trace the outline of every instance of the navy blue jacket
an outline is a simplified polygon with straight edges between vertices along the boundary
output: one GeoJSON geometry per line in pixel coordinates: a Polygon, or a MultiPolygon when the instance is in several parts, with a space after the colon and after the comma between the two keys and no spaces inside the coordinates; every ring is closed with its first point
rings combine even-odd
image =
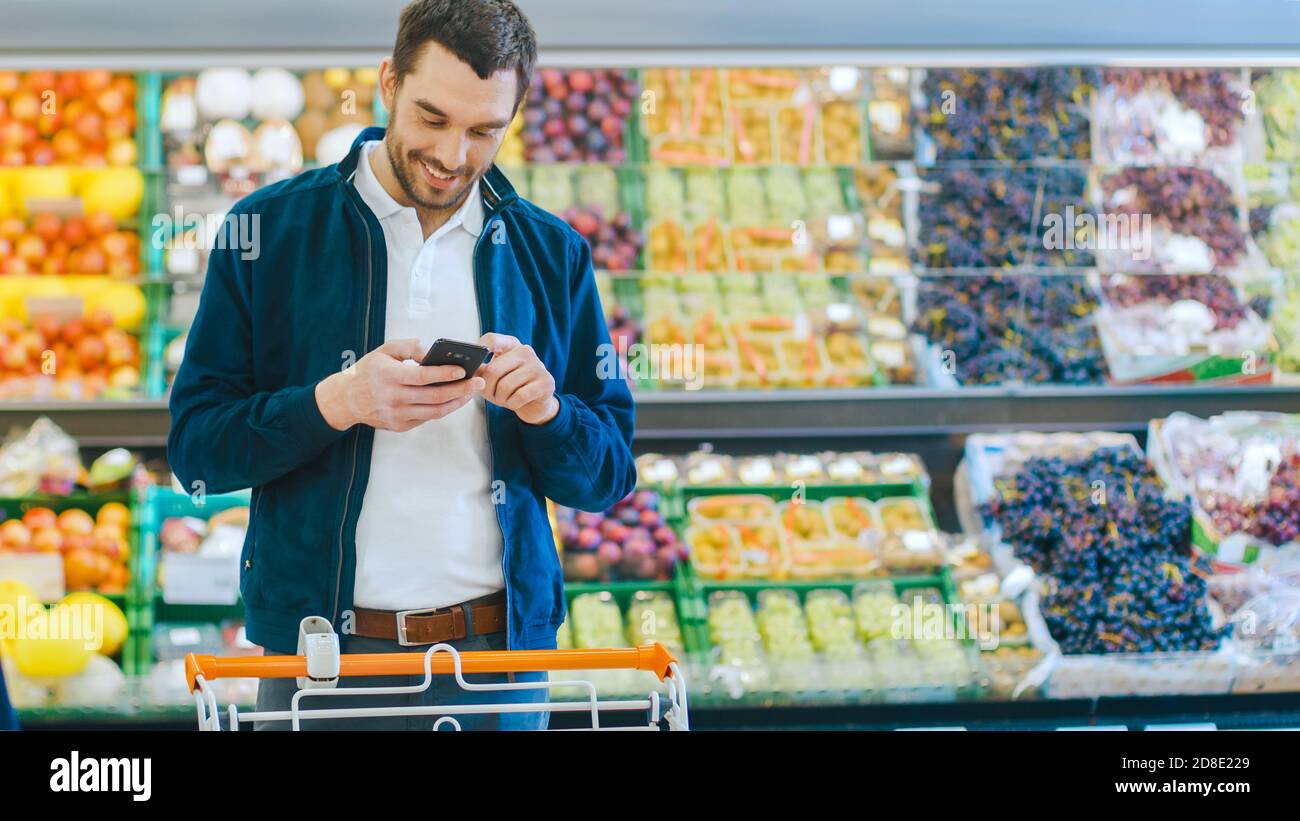
{"type": "Polygon", "coordinates": [[[19,729],[18,719],[15,711],[12,707],[8,697],[4,677],[3,670],[0,670],[0,731],[6,731],[19,729]]]}
{"type": "MultiPolygon", "coordinates": [[[[300,619],[323,614],[344,634],[354,585],[355,533],[369,471],[374,429],[363,424],[337,432],[322,418],[314,397],[315,384],[385,342],[387,255],[382,228],[351,182],[364,141],[383,138],[382,128],[364,131],[343,161],[261,189],[233,206],[232,217],[259,219],[260,255],[248,260],[234,242],[212,252],[198,310],[170,396],[169,463],[180,481],[190,492],[218,493],[253,487],[250,525],[240,561],[248,639],[276,651],[295,652],[300,619]]],[[[610,343],[585,240],[564,222],[519,197],[495,165],[481,180],[485,224],[473,254],[480,327],[530,343],[556,381],[560,410],[555,418],[540,427],[523,423],[509,410],[487,404],[494,488],[504,499],[496,507],[503,538],[510,649],[551,649],[565,614],[562,574],[545,511],[545,498],[583,510],[602,511],[634,489],[633,400],[617,369],[596,367],[610,343]]],[[[438,453],[429,453],[428,470],[441,470],[438,453]]]]}

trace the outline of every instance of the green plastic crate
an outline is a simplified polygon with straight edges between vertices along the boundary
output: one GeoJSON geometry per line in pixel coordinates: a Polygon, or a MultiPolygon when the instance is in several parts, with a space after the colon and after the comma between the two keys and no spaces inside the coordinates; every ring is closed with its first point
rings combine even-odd
{"type": "Polygon", "coordinates": [[[139,621],[140,628],[147,638],[156,623],[167,621],[202,621],[216,623],[229,618],[241,618],[243,614],[242,601],[232,605],[193,605],[171,604],[164,601],[156,582],[160,551],[158,537],[163,522],[170,517],[191,516],[205,520],[217,513],[234,507],[251,505],[251,493],[247,491],[237,493],[208,495],[200,506],[192,496],[156,486],[146,490],[142,505],[142,514],[139,518],[140,569],[137,578],[140,589],[141,615],[139,621]]]}
{"type": "Polygon", "coordinates": [[[125,591],[120,594],[100,594],[118,606],[127,618],[128,632],[120,654],[120,665],[126,675],[138,674],[138,647],[136,631],[136,616],[138,612],[138,580],[140,552],[137,524],[141,515],[138,502],[138,495],[126,489],[93,494],[79,493],[67,496],[55,496],[40,494],[19,498],[0,498],[0,508],[8,518],[19,518],[28,510],[37,507],[46,507],[58,513],[70,509],[81,509],[93,516],[104,503],[116,502],[126,505],[130,511],[132,523],[127,535],[130,554],[127,563],[130,579],[125,591]]]}

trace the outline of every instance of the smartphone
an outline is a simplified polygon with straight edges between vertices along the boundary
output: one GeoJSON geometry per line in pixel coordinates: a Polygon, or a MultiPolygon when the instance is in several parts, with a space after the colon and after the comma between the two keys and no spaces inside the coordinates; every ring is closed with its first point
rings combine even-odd
{"type": "MultiPolygon", "coordinates": [[[[489,349],[477,344],[439,338],[432,345],[420,364],[425,366],[442,365],[460,365],[466,373],[465,379],[471,378],[490,355],[489,349]]],[[[449,384],[464,380],[452,380],[449,384]]]]}

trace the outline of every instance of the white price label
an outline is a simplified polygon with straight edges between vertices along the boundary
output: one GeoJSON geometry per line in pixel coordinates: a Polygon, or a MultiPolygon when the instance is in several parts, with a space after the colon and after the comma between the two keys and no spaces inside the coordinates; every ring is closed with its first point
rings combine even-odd
{"type": "Polygon", "coordinates": [[[0,579],[19,581],[31,589],[45,603],[59,601],[66,593],[62,555],[58,553],[22,553],[0,552],[0,579]]]}
{"type": "Polygon", "coordinates": [[[169,642],[174,646],[179,647],[190,647],[199,644],[201,638],[201,634],[197,627],[179,627],[170,629],[167,634],[169,642]]]}
{"type": "Polygon", "coordinates": [[[208,179],[208,173],[206,168],[201,165],[190,165],[181,167],[177,171],[177,180],[181,185],[188,186],[201,186],[206,184],[208,179]]]}
{"type": "Polygon", "coordinates": [[[212,557],[189,554],[172,553],[163,555],[163,600],[172,604],[195,604],[234,605],[239,599],[239,585],[238,556],[228,557],[212,557]]]}

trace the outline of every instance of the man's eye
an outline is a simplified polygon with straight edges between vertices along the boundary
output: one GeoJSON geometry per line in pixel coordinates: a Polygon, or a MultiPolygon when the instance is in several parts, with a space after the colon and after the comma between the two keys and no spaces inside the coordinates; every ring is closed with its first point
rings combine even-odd
{"type": "Polygon", "coordinates": [[[487,129],[473,129],[471,132],[477,136],[485,138],[489,138],[493,136],[493,130],[487,129]]]}
{"type": "Polygon", "coordinates": [[[423,121],[426,126],[434,128],[440,128],[445,124],[440,121],[433,121],[425,119],[423,121]]]}

